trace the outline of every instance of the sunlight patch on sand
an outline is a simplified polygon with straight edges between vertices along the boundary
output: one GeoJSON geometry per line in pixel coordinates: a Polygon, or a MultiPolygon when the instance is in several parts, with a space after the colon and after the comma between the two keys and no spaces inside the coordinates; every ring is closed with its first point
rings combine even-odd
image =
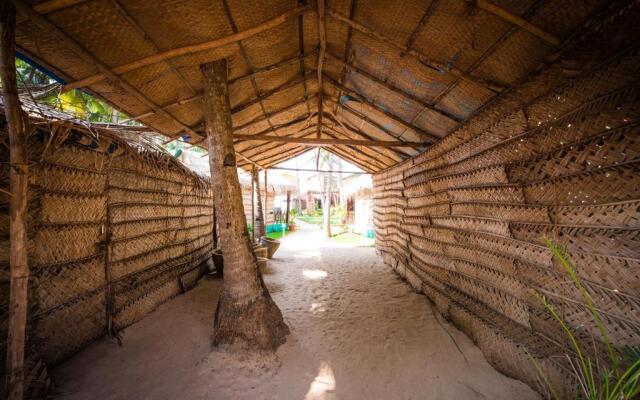
{"type": "Polygon", "coordinates": [[[316,280],[323,279],[327,276],[327,272],[323,270],[303,270],[302,275],[303,275],[305,279],[312,280],[316,280]]]}
{"type": "Polygon", "coordinates": [[[328,363],[322,362],[320,366],[318,374],[310,386],[309,390],[305,396],[305,400],[326,400],[334,398],[333,392],[336,387],[335,377],[332,369],[328,363]]]}

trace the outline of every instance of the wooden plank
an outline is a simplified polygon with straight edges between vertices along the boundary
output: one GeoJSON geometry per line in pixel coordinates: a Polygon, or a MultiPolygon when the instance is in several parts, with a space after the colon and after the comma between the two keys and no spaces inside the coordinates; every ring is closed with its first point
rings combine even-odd
{"type": "Polygon", "coordinates": [[[555,46],[560,45],[561,40],[554,35],[544,30],[522,18],[486,0],[476,0],[475,4],[480,8],[509,22],[516,25],[534,35],[555,46]]]}
{"type": "Polygon", "coordinates": [[[265,22],[248,29],[222,38],[193,45],[181,47],[160,52],[114,68],[108,71],[110,74],[105,71],[101,71],[101,73],[68,84],[66,88],[76,88],[89,86],[112,76],[111,75],[120,75],[150,65],[158,63],[174,58],[214,49],[218,48],[250,38],[261,33],[282,25],[290,19],[295,17],[308,11],[307,6],[299,6],[265,22]]]}
{"type": "Polygon", "coordinates": [[[337,145],[350,145],[372,147],[415,147],[417,148],[427,146],[423,143],[415,142],[391,141],[367,140],[339,139],[305,138],[295,138],[279,136],[261,135],[236,135],[232,136],[236,139],[251,141],[263,141],[272,142],[295,143],[304,144],[314,146],[337,145]]]}
{"type": "Polygon", "coordinates": [[[10,183],[9,228],[10,235],[9,244],[10,283],[6,364],[7,368],[7,394],[9,400],[22,400],[24,391],[26,328],[28,301],[29,266],[27,256],[27,202],[29,173],[26,146],[26,135],[22,110],[17,87],[15,60],[15,32],[16,16],[13,4],[3,1],[0,5],[0,63],[0,77],[3,83],[2,88],[4,109],[9,139],[10,164],[9,179],[10,183]]]}

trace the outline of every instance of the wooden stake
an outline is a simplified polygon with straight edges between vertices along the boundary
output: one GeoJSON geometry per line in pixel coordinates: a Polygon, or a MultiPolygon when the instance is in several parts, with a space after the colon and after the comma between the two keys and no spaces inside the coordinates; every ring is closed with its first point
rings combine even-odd
{"type": "Polygon", "coordinates": [[[26,135],[22,111],[17,89],[15,59],[15,8],[11,2],[1,1],[0,8],[0,74],[2,82],[4,108],[10,142],[10,291],[7,348],[7,394],[9,400],[22,400],[24,392],[24,366],[28,301],[28,291],[29,269],[27,257],[27,236],[26,227],[27,209],[28,163],[26,152],[26,135]]]}

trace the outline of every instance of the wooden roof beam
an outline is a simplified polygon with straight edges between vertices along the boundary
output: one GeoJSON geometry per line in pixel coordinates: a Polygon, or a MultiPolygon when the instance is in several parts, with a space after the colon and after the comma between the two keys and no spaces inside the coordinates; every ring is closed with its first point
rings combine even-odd
{"type": "Polygon", "coordinates": [[[279,136],[263,135],[234,135],[234,139],[238,139],[248,141],[263,141],[272,142],[293,143],[304,144],[310,146],[352,145],[374,147],[423,147],[422,143],[413,142],[393,141],[367,140],[343,139],[301,138],[292,138],[279,136]]]}
{"type": "Polygon", "coordinates": [[[272,96],[276,95],[309,79],[314,75],[311,71],[304,76],[305,77],[298,76],[282,84],[277,87],[270,90],[259,95],[255,98],[247,102],[236,106],[231,109],[231,113],[237,113],[246,109],[272,96]]]}
{"type": "Polygon", "coordinates": [[[108,78],[119,75],[150,65],[162,62],[169,59],[215,49],[250,38],[261,33],[279,26],[303,13],[310,10],[305,6],[299,6],[278,16],[246,30],[221,38],[193,45],[181,47],[160,52],[114,68],[106,71],[100,69],[100,73],[94,75],[68,84],[67,89],[89,86],[108,78]]]}
{"type": "MultiPolygon", "coordinates": [[[[353,52],[351,47],[352,43],[353,29],[349,26],[347,26],[347,35],[343,57],[344,62],[347,63],[355,56],[355,52],[353,52]]],[[[357,7],[357,0],[350,0],[349,15],[349,19],[354,20],[357,7]]],[[[341,68],[340,76],[338,82],[342,84],[346,80],[347,68],[341,68]]],[[[337,105],[334,109],[334,114],[337,113],[337,105]]],[[[341,95],[341,92],[338,93],[338,99],[341,95]]]]}
{"type": "MultiPolygon", "coordinates": [[[[276,143],[271,142],[259,145],[250,147],[245,149],[240,149],[238,150],[251,157],[256,154],[262,153],[282,146],[282,143],[276,143]]],[[[314,126],[309,127],[305,127],[295,132],[285,136],[292,137],[299,137],[307,135],[311,129],[315,130],[314,126]]],[[[234,143],[234,146],[241,146],[244,142],[238,141],[240,142],[234,143]]]]}
{"type": "MultiPolygon", "coordinates": [[[[132,29],[138,33],[148,45],[152,48],[154,52],[160,52],[161,50],[138,23],[126,10],[119,0],[111,0],[111,2],[116,9],[127,22],[132,29]]],[[[189,91],[192,95],[196,95],[196,91],[174,64],[172,60],[165,60],[164,63],[169,69],[182,83],[189,91]]]]}
{"type": "MultiPolygon", "coordinates": [[[[339,148],[348,149],[352,152],[358,154],[362,156],[367,160],[372,160],[371,163],[378,163],[384,165],[393,165],[397,163],[397,160],[386,161],[378,156],[379,153],[374,150],[376,149],[368,148],[362,148],[352,145],[335,145],[337,146],[325,147],[325,149],[332,148],[339,148]]],[[[323,132],[328,136],[333,139],[339,139],[332,131],[328,130],[326,126],[323,126],[323,132]]],[[[345,135],[338,132],[335,132],[339,135],[345,135]]]]}
{"type": "MultiPolygon", "coordinates": [[[[342,103],[337,100],[332,98],[328,98],[329,101],[333,102],[338,104],[338,107],[348,112],[358,118],[368,123],[373,126],[387,135],[396,139],[400,139],[402,135],[401,134],[397,135],[391,133],[385,128],[376,122],[371,119],[365,114],[353,108],[346,103],[342,103]]],[[[416,130],[412,125],[405,122],[401,122],[401,125],[405,127],[413,130],[420,134],[422,133],[416,130]]],[[[429,145],[435,142],[434,135],[429,135],[425,142],[429,145]]],[[[397,117],[395,117],[394,121],[398,120],[398,122],[403,121],[397,117]]],[[[426,136],[423,133],[422,137],[426,136]]],[[[380,110],[377,107],[376,110],[380,110]]],[[[365,103],[368,105],[370,103],[365,103]]]]}
{"type": "Polygon", "coordinates": [[[34,6],[35,11],[41,14],[48,14],[69,7],[88,1],[86,0],[48,0],[50,1],[45,1],[34,6]]]}
{"type": "Polygon", "coordinates": [[[273,166],[298,156],[307,152],[311,149],[303,147],[298,147],[293,150],[283,153],[274,158],[269,159],[268,162],[264,163],[269,170],[273,166]]]}
{"type": "MultiPolygon", "coordinates": [[[[365,171],[369,173],[373,173],[376,171],[368,162],[361,159],[347,152],[343,149],[339,148],[327,148],[326,151],[330,152],[352,164],[357,166],[365,171]]],[[[378,169],[384,169],[384,167],[377,166],[378,169]]]]}
{"type": "Polygon", "coordinates": [[[484,10],[523,29],[545,41],[554,46],[560,45],[561,40],[554,35],[529,22],[525,19],[513,14],[507,10],[496,5],[486,0],[472,0],[474,1],[465,0],[468,2],[475,5],[479,8],[484,10]]]}
{"type": "Polygon", "coordinates": [[[419,135],[433,143],[441,138],[434,134],[428,132],[406,121],[394,114],[382,108],[373,101],[361,95],[354,90],[346,87],[340,84],[326,75],[326,80],[337,88],[348,94],[348,95],[356,100],[366,104],[395,122],[413,130],[419,135]]]}
{"type": "MultiPolygon", "coordinates": [[[[308,121],[314,116],[314,113],[310,113],[312,114],[303,115],[288,122],[280,125],[275,126],[272,131],[271,127],[262,130],[258,132],[254,133],[255,135],[264,134],[270,132],[277,135],[278,131],[289,128],[297,124],[308,121]]],[[[309,128],[308,127],[302,128],[304,129],[309,128]]]]}
{"type": "Polygon", "coordinates": [[[317,138],[321,138],[321,132],[323,112],[323,67],[326,50],[326,33],[325,14],[326,8],[324,0],[317,0],[318,24],[319,50],[317,69],[318,94],[317,134],[317,138]]]}
{"type": "MultiPolygon", "coordinates": [[[[279,94],[279,93],[311,78],[313,73],[309,73],[304,77],[297,77],[269,91],[262,94],[246,103],[236,106],[236,108],[232,109],[232,113],[238,113],[251,106],[256,104],[260,101],[266,100],[269,97],[279,94]]],[[[193,96],[163,106],[164,109],[168,109],[201,100],[203,94],[199,93],[193,96]]],[[[135,116],[121,122],[123,122],[147,118],[156,114],[154,111],[151,111],[135,116]]]]}
{"type": "MultiPolygon", "coordinates": [[[[391,150],[391,147],[380,147],[382,148],[374,147],[364,147],[369,151],[375,154],[375,158],[383,158],[389,160],[393,163],[396,163],[404,159],[402,158],[399,153],[393,152],[391,153],[396,157],[392,157],[384,152],[384,150],[391,150]]],[[[327,130],[339,136],[348,138],[351,140],[349,135],[346,134],[337,130],[333,127],[328,126],[324,124],[323,129],[327,130]]]]}
{"type": "MultiPolygon", "coordinates": [[[[377,139],[363,132],[357,127],[352,127],[341,121],[334,115],[328,112],[327,115],[328,119],[341,127],[344,135],[349,137],[347,133],[366,140],[377,140],[377,139]]],[[[380,151],[380,155],[391,159],[397,162],[396,158],[402,159],[406,157],[410,157],[412,155],[408,153],[399,148],[391,149],[393,148],[381,148],[380,151]]],[[[324,125],[334,131],[337,131],[337,128],[329,127],[328,123],[324,125]]]]}
{"type": "Polygon", "coordinates": [[[430,110],[440,115],[459,123],[460,119],[454,115],[444,110],[437,109],[432,102],[427,102],[422,99],[396,87],[378,78],[366,71],[357,67],[352,63],[348,63],[336,56],[328,52],[327,55],[332,58],[342,66],[355,72],[373,82],[400,96],[410,100],[425,108],[430,110]]]}
{"type": "Polygon", "coordinates": [[[414,58],[426,67],[439,73],[447,72],[457,77],[461,77],[469,81],[488,88],[496,92],[499,92],[505,89],[504,85],[493,81],[468,74],[456,68],[430,59],[426,56],[418,51],[398,43],[374,30],[361,24],[328,7],[327,14],[333,18],[343,23],[360,32],[366,36],[375,40],[386,44],[394,48],[402,53],[410,56],[414,58]]]}
{"type": "Polygon", "coordinates": [[[10,0],[15,6],[17,11],[32,22],[41,29],[56,37],[60,42],[86,61],[94,65],[102,74],[118,84],[143,104],[155,111],[155,113],[171,121],[180,127],[180,129],[196,137],[200,136],[199,134],[149,99],[137,89],[111,71],[107,65],[103,63],[76,41],[47,19],[39,14],[22,0],[10,0]]]}
{"type": "MultiPolygon", "coordinates": [[[[348,146],[363,152],[372,157],[379,160],[384,161],[388,160],[392,165],[398,163],[404,159],[399,153],[393,152],[393,156],[388,155],[383,151],[388,150],[386,151],[392,150],[392,148],[386,147],[374,147],[358,146],[348,145],[348,146]]],[[[325,125],[323,128],[327,133],[333,135],[332,137],[338,139],[342,138],[351,139],[349,135],[343,132],[337,130],[333,127],[325,125]]]]}
{"type": "MultiPolygon", "coordinates": [[[[294,103],[279,110],[267,114],[269,119],[278,116],[287,112],[309,101],[314,99],[318,94],[314,94],[310,96],[305,96],[302,100],[294,103]]],[[[257,118],[244,124],[233,127],[234,131],[242,130],[265,120],[266,118],[265,116],[261,116],[257,118]]]]}

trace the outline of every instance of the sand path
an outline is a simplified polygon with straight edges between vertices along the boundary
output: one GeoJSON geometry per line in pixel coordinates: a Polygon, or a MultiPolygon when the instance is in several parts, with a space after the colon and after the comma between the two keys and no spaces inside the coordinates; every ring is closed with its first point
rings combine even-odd
{"type": "Polygon", "coordinates": [[[301,224],[299,231],[288,236],[265,272],[265,280],[292,331],[288,341],[273,355],[237,353],[209,347],[213,311],[222,281],[204,280],[192,291],[164,304],[144,319],[123,331],[123,347],[104,339],[94,344],[53,371],[60,397],[66,399],[427,399],[511,399],[526,400],[539,398],[528,386],[498,373],[486,361],[479,349],[462,333],[436,316],[425,297],[415,293],[380,261],[372,247],[351,247],[327,241],[317,227],[301,224]]]}

